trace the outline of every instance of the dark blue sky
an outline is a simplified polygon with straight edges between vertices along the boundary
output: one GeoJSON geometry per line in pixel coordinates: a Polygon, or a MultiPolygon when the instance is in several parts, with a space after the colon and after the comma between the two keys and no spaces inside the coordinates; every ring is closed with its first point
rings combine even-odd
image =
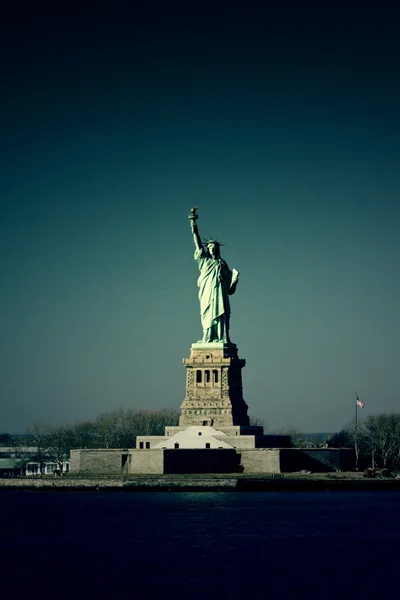
{"type": "Polygon", "coordinates": [[[65,423],[94,416],[117,407],[179,408],[186,390],[182,359],[201,334],[196,282],[198,274],[187,217],[190,207],[199,206],[199,233],[224,240],[223,257],[242,274],[232,305],[231,335],[247,365],[244,374],[244,395],[252,413],[267,420],[271,429],[292,426],[308,431],[334,431],[352,418],[356,390],[366,405],[364,412],[398,411],[400,208],[399,38],[396,20],[384,12],[328,14],[289,12],[269,15],[217,14],[204,10],[181,15],[127,11],[120,3],[112,12],[100,3],[96,12],[61,3],[50,8],[16,6],[3,16],[1,28],[1,165],[0,430],[23,431],[35,418],[65,423]]]}

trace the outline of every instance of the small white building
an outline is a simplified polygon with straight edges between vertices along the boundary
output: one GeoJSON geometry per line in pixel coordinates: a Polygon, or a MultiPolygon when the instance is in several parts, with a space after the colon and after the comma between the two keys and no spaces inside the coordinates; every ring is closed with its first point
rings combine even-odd
{"type": "MultiPolygon", "coordinates": [[[[11,474],[17,475],[28,476],[53,475],[59,472],[59,465],[49,456],[45,455],[42,464],[42,468],[40,468],[40,463],[37,459],[37,449],[34,447],[25,447],[17,449],[13,447],[0,447],[0,475],[7,476],[11,474]]],[[[62,472],[67,474],[69,471],[70,461],[66,459],[63,463],[62,472]]]]}
{"type": "MultiPolygon", "coordinates": [[[[59,474],[59,467],[58,463],[54,462],[46,462],[42,465],[42,469],[40,473],[40,463],[36,462],[28,462],[25,467],[25,476],[52,475],[59,474]]],[[[64,461],[62,471],[64,473],[69,473],[69,461],[64,461]]]]}

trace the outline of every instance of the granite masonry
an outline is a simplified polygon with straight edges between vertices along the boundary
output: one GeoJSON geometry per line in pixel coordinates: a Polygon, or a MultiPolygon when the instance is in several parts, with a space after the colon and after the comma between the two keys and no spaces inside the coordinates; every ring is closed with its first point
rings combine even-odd
{"type": "Polygon", "coordinates": [[[180,426],[185,427],[192,425],[210,425],[218,428],[236,425],[249,426],[248,407],[243,398],[243,391],[241,371],[246,361],[239,358],[236,345],[219,342],[212,343],[194,343],[191,348],[190,357],[182,360],[186,368],[186,395],[181,407],[180,426]]]}
{"type": "Polygon", "coordinates": [[[179,426],[166,427],[164,436],[137,436],[135,449],[103,449],[71,450],[70,470],[72,474],[98,475],[102,474],[117,475],[144,475],[196,473],[277,473],[307,470],[314,472],[325,472],[351,469],[353,462],[353,451],[348,449],[317,448],[301,449],[292,447],[290,436],[265,435],[261,426],[250,426],[243,394],[241,371],[245,364],[244,360],[240,359],[235,344],[215,343],[197,343],[192,345],[189,359],[182,359],[186,370],[186,395],[182,404],[179,426]]]}

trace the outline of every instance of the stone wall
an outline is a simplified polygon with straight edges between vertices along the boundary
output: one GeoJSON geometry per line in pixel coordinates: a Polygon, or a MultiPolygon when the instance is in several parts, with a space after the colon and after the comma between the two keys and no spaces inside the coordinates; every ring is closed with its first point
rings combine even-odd
{"type": "Polygon", "coordinates": [[[240,453],[241,458],[240,465],[244,473],[280,473],[280,449],[261,449],[245,450],[241,450],[240,453]]]}
{"type": "Polygon", "coordinates": [[[242,449],[238,450],[241,456],[241,465],[244,473],[286,473],[304,471],[310,471],[313,473],[319,473],[341,471],[349,471],[353,468],[355,460],[354,451],[350,449],[316,448],[303,449],[295,448],[270,449],[257,448],[253,450],[246,450],[242,449]]]}
{"type": "Polygon", "coordinates": [[[70,472],[74,474],[83,473],[94,474],[121,474],[128,471],[128,451],[121,449],[82,449],[71,451],[71,455],[70,472]]]}
{"type": "MultiPolygon", "coordinates": [[[[107,475],[139,474],[220,473],[286,473],[302,471],[310,471],[316,473],[352,470],[355,462],[354,449],[316,448],[305,449],[291,448],[281,449],[257,448],[249,449],[245,448],[231,449],[181,449],[166,450],[160,449],[138,450],[110,449],[71,450],[70,474],[107,475]]],[[[239,435],[232,441],[240,441],[239,435]]]]}
{"type": "Polygon", "coordinates": [[[248,435],[246,436],[222,436],[217,438],[231,445],[235,448],[240,449],[250,449],[255,448],[255,436],[248,435]]]}
{"type": "Polygon", "coordinates": [[[81,450],[71,450],[70,453],[70,472],[72,473],[76,473],[76,474],[80,472],[80,456],[81,450]]]}
{"type": "Polygon", "coordinates": [[[297,472],[301,470],[311,471],[312,473],[323,472],[344,471],[351,470],[354,466],[355,462],[354,449],[320,448],[312,448],[304,449],[294,448],[292,449],[281,449],[280,462],[281,472],[297,472]]]}
{"type": "Polygon", "coordinates": [[[160,449],[152,449],[148,450],[131,450],[129,458],[129,474],[162,474],[164,471],[164,450],[160,449]]]}

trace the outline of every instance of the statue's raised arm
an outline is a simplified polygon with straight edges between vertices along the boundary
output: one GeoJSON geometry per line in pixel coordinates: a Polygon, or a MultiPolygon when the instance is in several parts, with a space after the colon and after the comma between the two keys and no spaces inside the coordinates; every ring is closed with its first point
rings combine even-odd
{"type": "Polygon", "coordinates": [[[200,250],[202,247],[200,236],[198,231],[198,227],[196,222],[198,218],[198,217],[197,213],[196,215],[197,207],[193,207],[190,211],[189,218],[191,228],[194,239],[195,246],[196,250],[200,250]]]}

